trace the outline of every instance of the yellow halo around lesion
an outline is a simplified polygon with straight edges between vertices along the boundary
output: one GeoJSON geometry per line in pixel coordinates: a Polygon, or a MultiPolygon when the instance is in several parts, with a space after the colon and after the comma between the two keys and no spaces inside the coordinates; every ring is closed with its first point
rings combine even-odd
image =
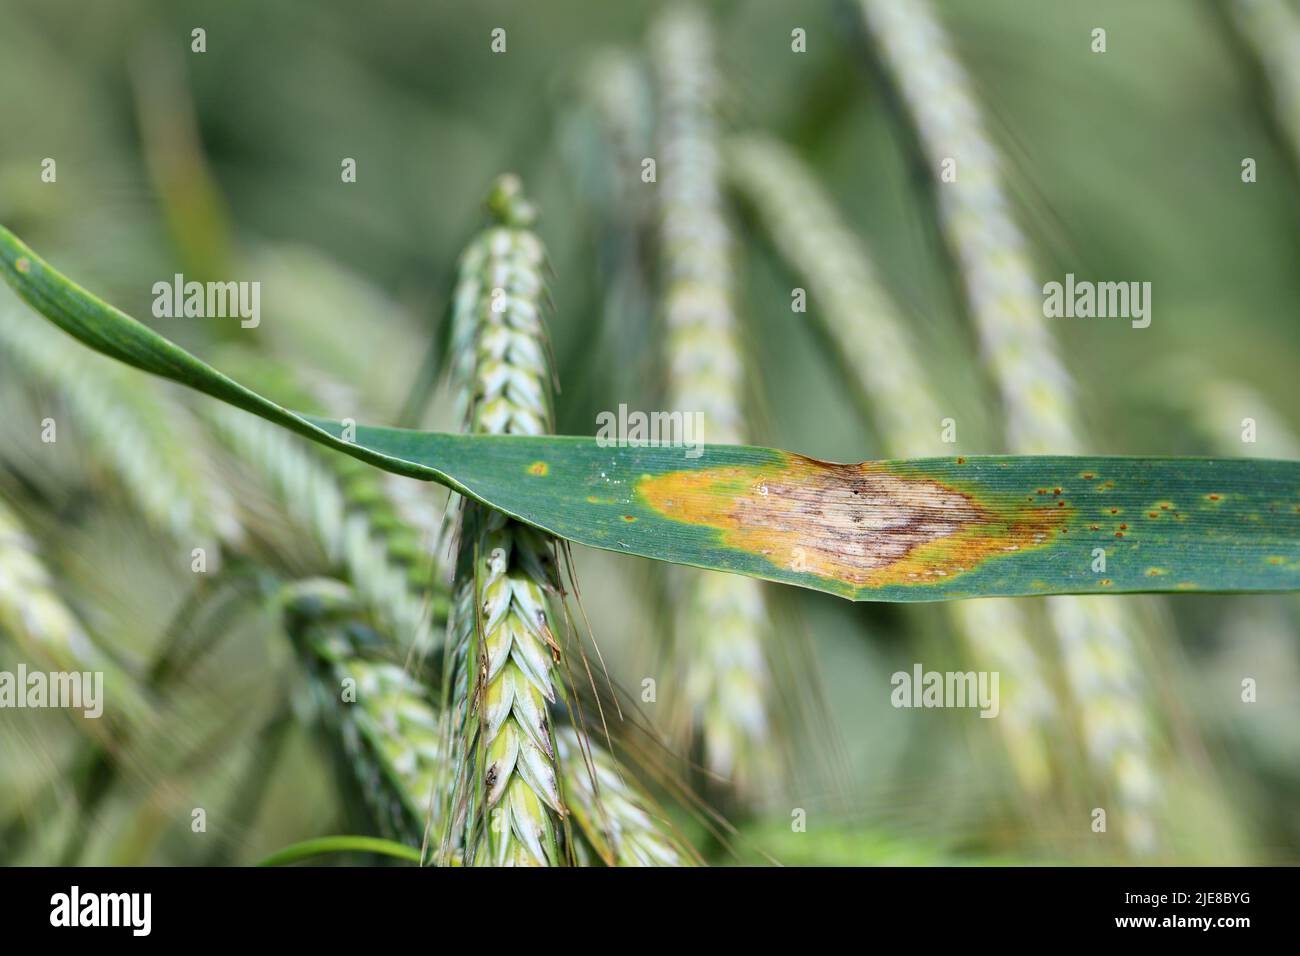
{"type": "Polygon", "coordinates": [[[636,493],[654,511],[674,521],[716,529],[723,546],[760,557],[777,567],[843,583],[853,588],[942,583],[993,558],[1046,545],[1061,532],[1072,508],[996,504],[927,476],[896,474],[882,463],[834,464],[789,454],[772,464],[723,466],[642,477],[636,493]]]}

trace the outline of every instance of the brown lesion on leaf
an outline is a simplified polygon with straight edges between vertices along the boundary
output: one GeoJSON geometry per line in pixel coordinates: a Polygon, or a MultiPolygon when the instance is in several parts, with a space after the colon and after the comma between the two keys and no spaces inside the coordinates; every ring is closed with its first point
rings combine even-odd
{"type": "Polygon", "coordinates": [[[880,463],[834,464],[789,454],[773,465],[725,466],[642,477],[636,491],[653,510],[673,520],[716,529],[724,546],[762,557],[776,566],[863,588],[897,584],[934,584],[971,570],[991,558],[1049,544],[1063,515],[1054,503],[1028,508],[1016,503],[990,501],[916,472],[902,473],[880,463]]]}

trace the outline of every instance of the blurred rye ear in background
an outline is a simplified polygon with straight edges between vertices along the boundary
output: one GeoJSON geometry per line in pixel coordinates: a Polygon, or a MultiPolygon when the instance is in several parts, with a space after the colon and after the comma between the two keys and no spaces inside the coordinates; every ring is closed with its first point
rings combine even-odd
{"type": "MultiPolygon", "coordinates": [[[[652,27],[649,40],[657,85],[658,203],[661,316],[667,372],[666,407],[687,414],[702,413],[708,443],[744,443],[747,439],[742,404],[745,372],[737,311],[736,247],[725,203],[722,146],[718,108],[721,92],[712,27],[699,9],[679,5],[664,12],[652,27]]],[[[674,582],[678,612],[671,648],[674,681],[679,685],[680,712],[674,717],[678,732],[695,731],[702,737],[707,769],[752,796],[771,790],[781,762],[773,735],[771,678],[765,644],[773,639],[759,582],[737,576],[697,571],[674,582]]]]}
{"type": "MultiPolygon", "coordinates": [[[[1076,389],[1060,358],[1044,313],[1027,240],[1014,220],[1012,203],[1004,188],[998,148],[987,136],[966,73],[953,54],[947,34],[925,0],[905,4],[886,0],[858,0],[867,30],[897,89],[932,177],[941,228],[964,287],[967,306],[1007,421],[1006,442],[1011,452],[1077,454],[1086,448],[1076,389]],[[954,161],[955,177],[940,182],[939,169],[954,161]]],[[[1153,622],[1143,626],[1133,614],[1126,615],[1112,599],[1060,595],[1044,599],[1060,644],[1063,662],[1087,755],[1117,805],[1119,822],[1129,851],[1138,857],[1156,853],[1162,840],[1158,823],[1165,794],[1160,772],[1170,745],[1163,737],[1158,704],[1136,646],[1166,644],[1170,636],[1153,622]]]]}
{"type": "Polygon", "coordinates": [[[323,726],[328,727],[341,751],[339,765],[349,767],[362,797],[386,834],[413,847],[427,848],[437,829],[437,819],[430,814],[438,806],[437,794],[448,767],[444,752],[446,732],[428,687],[398,664],[383,660],[386,643],[389,654],[394,648],[367,624],[361,605],[344,584],[318,578],[294,583],[284,590],[284,623],[289,636],[299,648],[312,685],[313,700],[323,726]]]}
{"type": "Polygon", "coordinates": [[[63,602],[35,548],[35,543],[10,510],[0,501],[0,626],[5,634],[18,644],[33,666],[71,673],[102,673],[107,690],[115,699],[107,726],[102,727],[93,720],[86,720],[85,727],[98,738],[107,741],[112,730],[142,719],[147,712],[147,702],[136,694],[132,683],[121,667],[92,642],[82,624],[63,602]]]}
{"type": "MultiPolygon", "coordinates": [[[[94,447],[96,458],[113,471],[120,488],[159,530],[173,539],[182,555],[201,547],[214,570],[219,565],[222,541],[238,539],[242,532],[233,504],[224,488],[210,477],[210,463],[204,456],[202,446],[185,439],[195,428],[191,413],[172,399],[160,383],[141,384],[137,375],[87,354],[64,336],[34,325],[15,309],[0,309],[0,350],[30,388],[56,395],[68,414],[53,416],[52,442],[57,442],[60,418],[94,447]]],[[[64,440],[76,440],[65,430],[64,440]]]]}
{"type": "MultiPolygon", "coordinates": [[[[813,302],[810,309],[845,368],[852,372],[862,408],[875,422],[885,456],[905,458],[935,456],[945,451],[936,392],[900,310],[880,280],[867,250],[842,220],[831,201],[793,151],[777,141],[755,134],[729,142],[727,152],[729,176],[736,190],[755,213],[766,235],[795,273],[807,281],[813,302]]],[[[1017,778],[1028,794],[1039,794],[1048,786],[1050,771],[1047,732],[1058,728],[1059,715],[1050,685],[1021,608],[1006,600],[971,600],[946,605],[958,634],[967,647],[970,663],[1002,675],[1004,708],[999,722],[1017,778]]]]}

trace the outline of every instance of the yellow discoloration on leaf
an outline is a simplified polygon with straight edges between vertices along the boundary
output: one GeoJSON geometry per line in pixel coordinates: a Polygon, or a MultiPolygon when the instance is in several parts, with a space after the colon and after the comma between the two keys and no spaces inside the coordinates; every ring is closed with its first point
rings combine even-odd
{"type": "Polygon", "coordinates": [[[29,274],[31,267],[31,261],[26,256],[17,258],[14,264],[16,271],[22,274],[29,274]]]}
{"type": "Polygon", "coordinates": [[[549,467],[546,462],[540,461],[536,461],[531,464],[527,470],[529,474],[536,476],[546,476],[549,471],[549,467]]]}
{"type": "Polygon", "coordinates": [[[1146,570],[1146,575],[1149,577],[1156,577],[1165,575],[1167,573],[1166,569],[1155,567],[1151,567],[1146,570]]]}
{"type": "Polygon", "coordinates": [[[987,500],[919,474],[904,474],[878,463],[833,464],[791,454],[770,465],[725,466],[644,477],[636,491],[651,509],[675,521],[716,529],[724,546],[764,558],[773,565],[859,588],[906,584],[932,584],[969,571],[997,556],[1047,545],[1070,512],[1046,501],[1039,507],[987,500]]]}

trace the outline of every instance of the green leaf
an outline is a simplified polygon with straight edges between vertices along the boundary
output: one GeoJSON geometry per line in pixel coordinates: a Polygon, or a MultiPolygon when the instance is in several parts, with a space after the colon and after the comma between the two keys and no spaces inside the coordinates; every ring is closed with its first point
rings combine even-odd
{"type": "Polygon", "coordinates": [[[420,850],[386,839],[362,836],[333,836],[302,841],[279,850],[257,863],[257,867],[270,867],[286,865],[329,853],[356,852],[383,855],[420,864],[420,850]]]}
{"type": "Polygon", "coordinates": [[[249,390],[66,279],[0,226],[0,270],[24,300],[81,342],[124,362],[195,388],[337,450],[398,474],[438,482],[557,536],[589,546],[675,563],[752,575],[856,599],[911,601],[1031,594],[1155,591],[1268,591],[1300,588],[1300,463],[1262,460],[1036,456],[951,458],[836,465],[773,449],[710,445],[696,458],[680,447],[601,447],[593,437],[468,436],[359,426],[349,442],[342,424],[291,412],[249,390]]]}

